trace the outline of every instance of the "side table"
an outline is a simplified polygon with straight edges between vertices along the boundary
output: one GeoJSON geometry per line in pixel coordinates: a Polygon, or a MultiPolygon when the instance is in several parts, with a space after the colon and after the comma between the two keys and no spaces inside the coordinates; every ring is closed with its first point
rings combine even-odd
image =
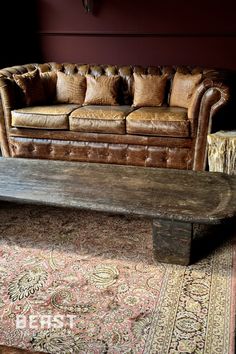
{"type": "Polygon", "coordinates": [[[209,171],[214,172],[223,172],[229,174],[236,174],[236,131],[224,131],[222,130],[212,134],[208,134],[207,138],[208,144],[208,157],[209,171]]]}

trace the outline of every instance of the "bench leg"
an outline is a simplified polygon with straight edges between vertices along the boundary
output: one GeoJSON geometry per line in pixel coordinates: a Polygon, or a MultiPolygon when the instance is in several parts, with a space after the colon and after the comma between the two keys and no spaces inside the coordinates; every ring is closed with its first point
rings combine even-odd
{"type": "Polygon", "coordinates": [[[155,259],[159,262],[163,262],[184,265],[190,264],[191,258],[191,252],[193,229],[193,224],[184,222],[177,221],[161,220],[158,219],[153,221],[153,241],[154,253],[155,259]]]}

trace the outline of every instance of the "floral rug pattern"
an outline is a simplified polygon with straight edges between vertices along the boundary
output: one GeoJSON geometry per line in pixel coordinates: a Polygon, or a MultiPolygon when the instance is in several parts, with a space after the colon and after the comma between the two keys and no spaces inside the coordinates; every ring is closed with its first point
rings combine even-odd
{"type": "Polygon", "coordinates": [[[152,233],[150,221],[135,218],[83,211],[40,206],[19,205],[3,203],[0,210],[0,309],[0,344],[52,353],[127,354],[155,353],[162,354],[210,354],[214,353],[229,354],[233,353],[233,322],[234,306],[232,294],[235,277],[234,263],[235,253],[232,242],[228,242],[204,259],[191,266],[186,267],[155,262],[152,255],[152,233]]]}

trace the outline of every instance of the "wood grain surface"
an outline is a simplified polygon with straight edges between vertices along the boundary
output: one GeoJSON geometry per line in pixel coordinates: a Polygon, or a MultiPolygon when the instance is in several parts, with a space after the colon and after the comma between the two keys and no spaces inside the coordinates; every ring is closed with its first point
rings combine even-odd
{"type": "Polygon", "coordinates": [[[220,173],[199,172],[182,170],[163,169],[103,164],[70,162],[13,158],[0,158],[0,200],[38,204],[43,204],[84,209],[90,209],[99,211],[140,216],[153,219],[162,219],[196,223],[219,224],[235,217],[236,211],[236,177],[220,173]]]}

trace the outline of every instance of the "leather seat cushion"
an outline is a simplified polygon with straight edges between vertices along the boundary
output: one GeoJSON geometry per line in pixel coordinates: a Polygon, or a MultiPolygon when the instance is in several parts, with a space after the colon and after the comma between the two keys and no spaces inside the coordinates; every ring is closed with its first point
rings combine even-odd
{"type": "Polygon", "coordinates": [[[78,105],[74,104],[56,104],[58,105],[39,106],[31,107],[27,107],[20,109],[14,110],[11,112],[12,116],[12,126],[15,127],[31,128],[46,129],[53,129],[68,130],[69,124],[69,114],[75,109],[79,107],[78,105]]]}
{"type": "Polygon", "coordinates": [[[190,137],[190,123],[187,116],[187,109],[178,107],[142,107],[132,112],[127,116],[126,121],[126,132],[130,134],[140,134],[158,136],[183,137],[190,137]]]}
{"type": "Polygon", "coordinates": [[[128,114],[132,111],[132,107],[128,106],[108,106],[92,105],[88,105],[77,109],[72,112],[69,118],[69,122],[70,130],[75,131],[86,132],[123,134],[125,134],[125,119],[128,114]]]}

